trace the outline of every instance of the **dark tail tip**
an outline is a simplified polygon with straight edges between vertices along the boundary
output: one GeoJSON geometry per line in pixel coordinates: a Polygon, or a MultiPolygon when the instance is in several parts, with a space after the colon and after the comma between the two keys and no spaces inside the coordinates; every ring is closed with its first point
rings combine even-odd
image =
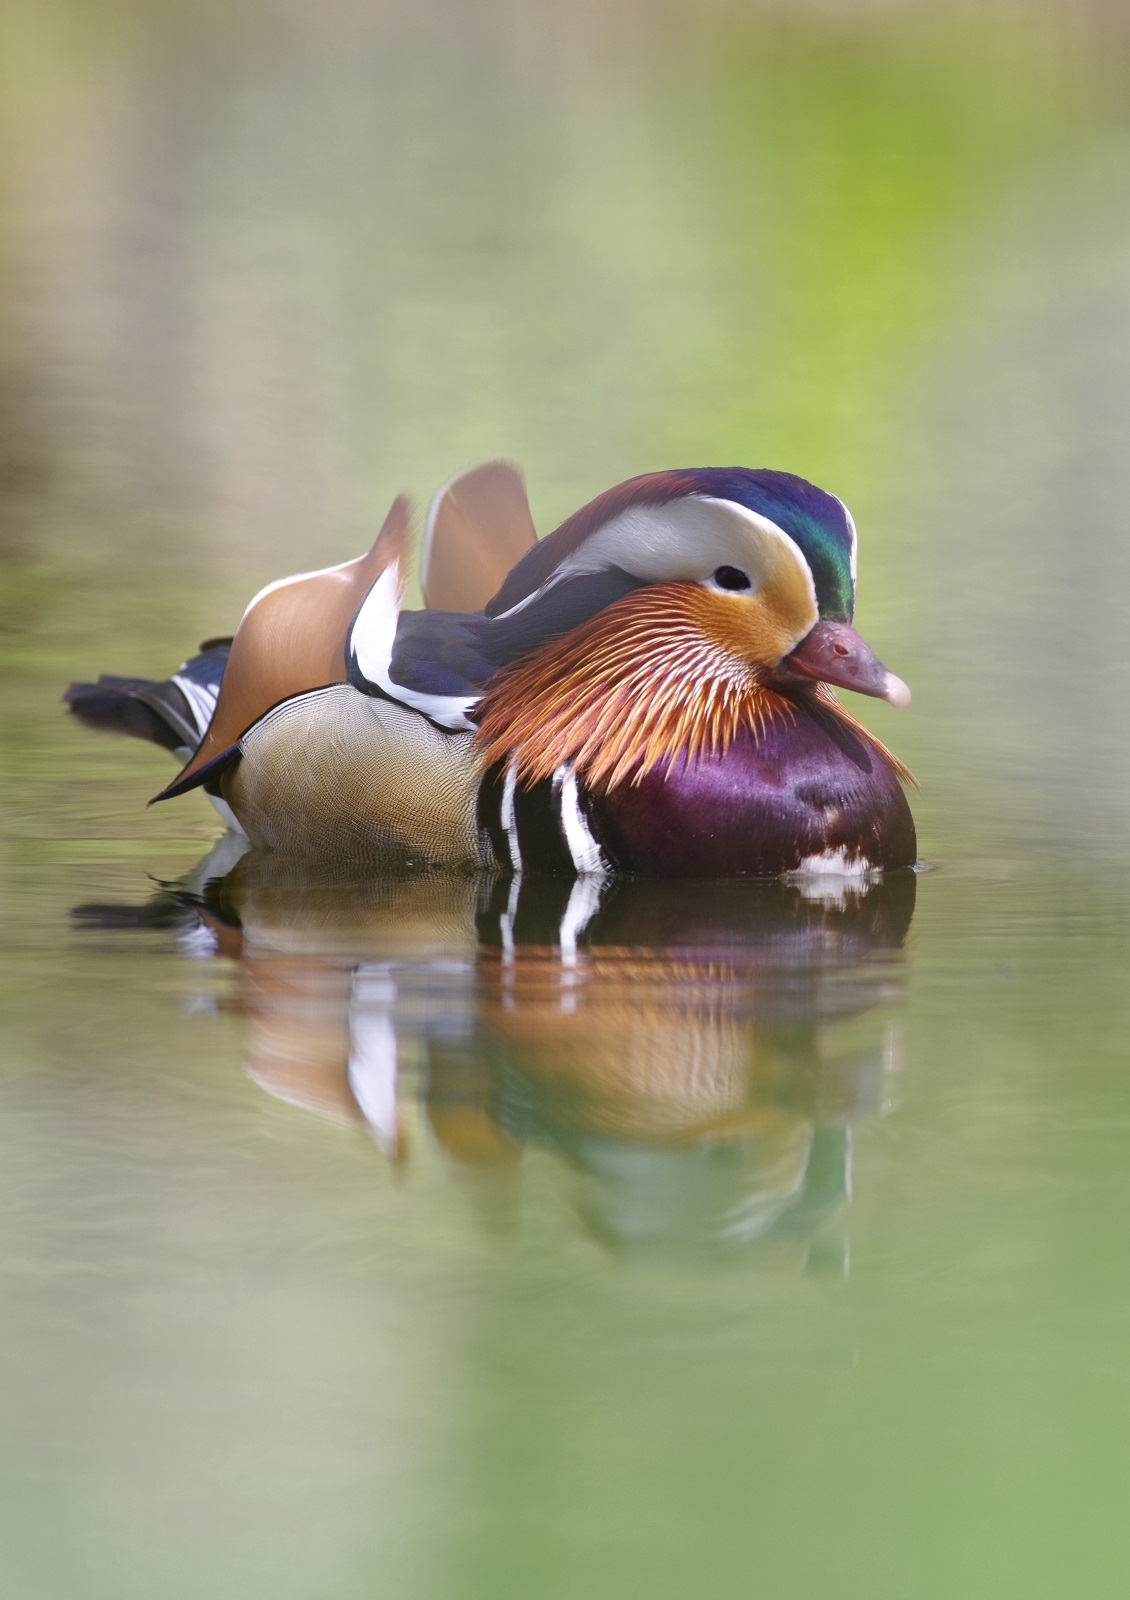
{"type": "Polygon", "coordinates": [[[184,737],[149,704],[137,697],[137,690],[153,687],[146,680],[102,676],[96,684],[78,682],[70,684],[62,696],[62,701],[75,716],[87,726],[100,730],[116,732],[153,743],[173,752],[184,745],[184,737]]]}
{"type": "Polygon", "coordinates": [[[182,773],[151,799],[147,804],[152,805],[171,798],[176,798],[198,787],[205,787],[209,792],[220,793],[216,786],[221,775],[242,753],[238,744],[227,748],[192,772],[186,775],[182,773]]]}

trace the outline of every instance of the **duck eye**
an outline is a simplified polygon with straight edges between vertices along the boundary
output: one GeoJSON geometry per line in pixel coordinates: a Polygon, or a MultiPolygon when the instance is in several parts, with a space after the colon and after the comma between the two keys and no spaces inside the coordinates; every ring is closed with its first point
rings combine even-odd
{"type": "Polygon", "coordinates": [[[712,576],[715,582],[721,589],[733,591],[747,590],[752,587],[750,577],[743,571],[732,566],[724,565],[716,569],[712,576]]]}

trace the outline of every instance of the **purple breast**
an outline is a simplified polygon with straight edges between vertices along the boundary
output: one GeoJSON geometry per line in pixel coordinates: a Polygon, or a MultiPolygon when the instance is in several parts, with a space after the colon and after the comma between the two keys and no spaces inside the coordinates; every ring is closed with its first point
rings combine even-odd
{"type": "Polygon", "coordinates": [[[656,876],[726,876],[786,872],[800,868],[807,858],[841,852],[845,860],[889,869],[912,866],[917,854],[914,822],[899,780],[885,757],[833,714],[798,700],[794,723],[776,723],[759,736],[744,730],[723,755],[678,760],[652,771],[637,785],[622,785],[607,794],[585,796],[590,825],[611,862],[618,870],[656,876]]]}

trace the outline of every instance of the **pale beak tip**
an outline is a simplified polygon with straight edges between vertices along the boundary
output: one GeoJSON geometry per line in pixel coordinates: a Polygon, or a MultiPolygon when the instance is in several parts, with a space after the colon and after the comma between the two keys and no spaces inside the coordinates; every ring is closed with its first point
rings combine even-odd
{"type": "Polygon", "coordinates": [[[890,704],[899,709],[906,709],[911,702],[911,691],[908,685],[894,674],[888,671],[885,675],[883,687],[883,696],[890,704]]]}

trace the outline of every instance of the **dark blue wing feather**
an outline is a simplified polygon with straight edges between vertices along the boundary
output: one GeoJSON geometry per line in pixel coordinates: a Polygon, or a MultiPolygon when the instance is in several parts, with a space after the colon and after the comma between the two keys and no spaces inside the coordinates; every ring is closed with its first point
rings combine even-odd
{"type": "Polygon", "coordinates": [[[617,567],[563,581],[511,616],[491,619],[483,615],[435,611],[402,612],[399,620],[389,668],[390,683],[420,694],[466,697],[478,694],[497,671],[544,644],[567,633],[639,585],[639,581],[617,567]]]}

